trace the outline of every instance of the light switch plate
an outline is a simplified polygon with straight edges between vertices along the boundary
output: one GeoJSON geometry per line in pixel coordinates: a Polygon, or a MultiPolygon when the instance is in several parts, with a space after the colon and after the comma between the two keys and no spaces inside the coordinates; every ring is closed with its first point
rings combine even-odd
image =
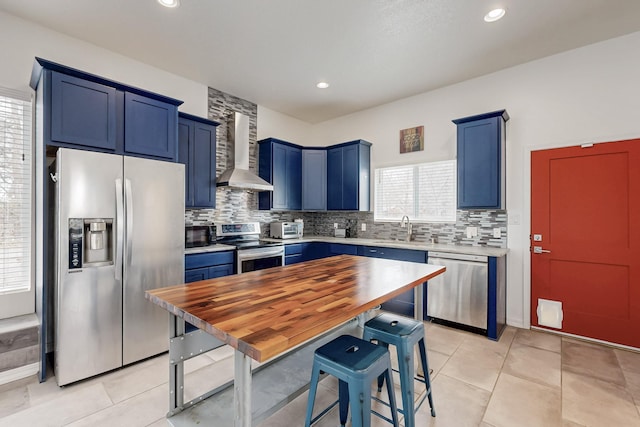
{"type": "Polygon", "coordinates": [[[366,231],[366,223],[362,223],[361,226],[361,231],[366,231]]]}
{"type": "Polygon", "coordinates": [[[501,238],[501,229],[499,228],[493,228],[493,237],[496,238],[501,238]]]}
{"type": "Polygon", "coordinates": [[[338,227],[338,223],[334,223],[334,229],[337,229],[338,227]]]}
{"type": "Polygon", "coordinates": [[[470,238],[478,236],[477,227],[467,227],[466,230],[467,238],[470,238]]]}

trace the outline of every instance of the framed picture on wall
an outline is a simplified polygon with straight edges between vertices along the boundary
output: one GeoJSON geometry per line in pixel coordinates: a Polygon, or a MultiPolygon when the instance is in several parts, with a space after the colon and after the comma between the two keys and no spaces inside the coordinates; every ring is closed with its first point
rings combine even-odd
{"type": "Polygon", "coordinates": [[[400,130],[400,138],[399,142],[400,146],[400,153],[405,153],[419,151],[424,151],[424,126],[416,127],[400,130]]]}

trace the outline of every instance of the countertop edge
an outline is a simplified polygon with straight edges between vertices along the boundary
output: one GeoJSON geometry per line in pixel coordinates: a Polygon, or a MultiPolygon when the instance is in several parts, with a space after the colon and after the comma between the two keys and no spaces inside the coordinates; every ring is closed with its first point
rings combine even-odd
{"type": "Polygon", "coordinates": [[[497,257],[505,256],[509,252],[508,248],[502,248],[471,246],[462,245],[440,244],[434,244],[423,242],[417,242],[387,241],[383,239],[345,238],[340,238],[325,236],[315,236],[311,235],[298,239],[280,239],[266,238],[262,240],[277,241],[286,244],[314,242],[320,242],[384,247],[414,250],[432,251],[478,255],[497,257]]]}
{"type": "MultiPolygon", "coordinates": [[[[412,250],[433,251],[452,253],[498,257],[506,256],[509,251],[509,248],[501,248],[444,244],[434,244],[423,242],[407,242],[378,239],[352,238],[339,238],[327,236],[320,236],[310,235],[295,239],[286,239],[264,238],[263,240],[275,242],[281,242],[285,245],[299,243],[322,242],[329,243],[384,247],[404,249],[412,250]]],[[[185,255],[226,251],[235,250],[235,246],[220,244],[216,244],[208,246],[191,248],[185,249],[185,255]]]]}

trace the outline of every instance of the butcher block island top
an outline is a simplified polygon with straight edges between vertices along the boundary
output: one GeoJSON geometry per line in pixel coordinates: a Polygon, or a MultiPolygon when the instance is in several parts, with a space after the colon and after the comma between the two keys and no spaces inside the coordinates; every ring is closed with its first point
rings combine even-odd
{"type": "Polygon", "coordinates": [[[341,255],[282,267],[278,267],[147,291],[145,296],[154,303],[212,335],[255,360],[262,362],[286,351],[353,318],[358,315],[444,272],[445,267],[426,264],[402,262],[392,260],[345,255],[341,255]]]}

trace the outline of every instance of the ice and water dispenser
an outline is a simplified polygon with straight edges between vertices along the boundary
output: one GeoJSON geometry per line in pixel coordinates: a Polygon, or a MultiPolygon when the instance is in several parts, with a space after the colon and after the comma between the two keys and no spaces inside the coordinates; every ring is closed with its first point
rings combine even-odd
{"type": "Polygon", "coordinates": [[[114,242],[113,218],[69,218],[69,270],[83,268],[104,266],[113,264],[113,256],[114,252],[113,248],[114,242]]]}

